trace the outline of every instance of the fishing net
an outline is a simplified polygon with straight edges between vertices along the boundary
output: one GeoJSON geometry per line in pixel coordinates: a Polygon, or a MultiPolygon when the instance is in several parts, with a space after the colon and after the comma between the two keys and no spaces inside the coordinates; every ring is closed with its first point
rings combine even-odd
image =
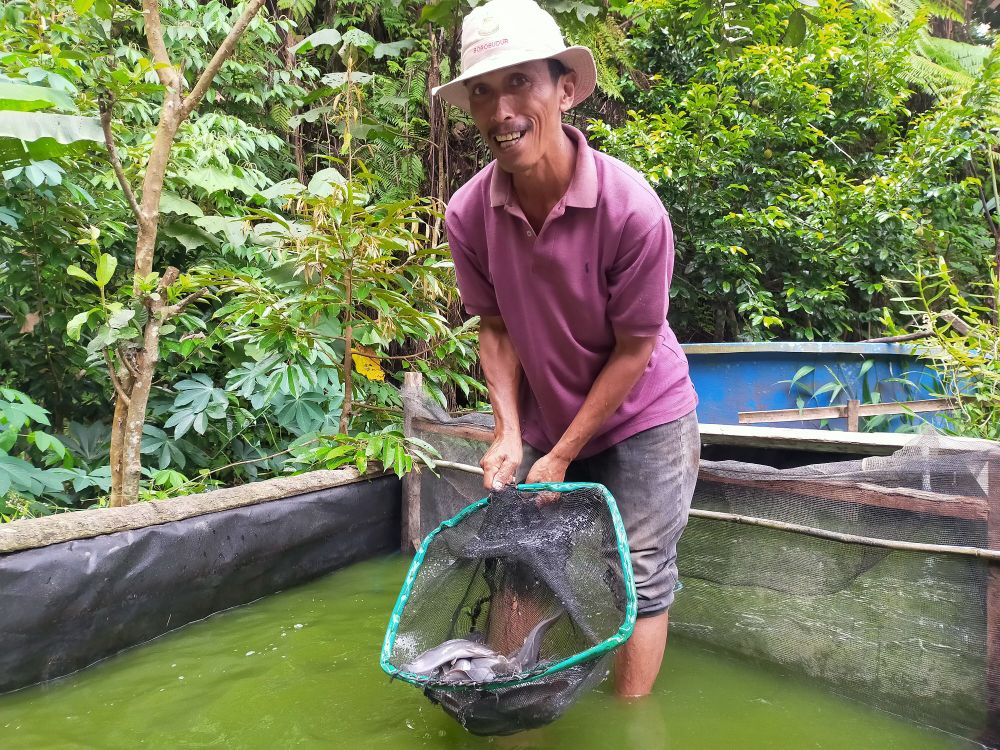
{"type": "Polygon", "coordinates": [[[596,484],[571,483],[504,488],[469,506],[434,530],[418,550],[391,618],[382,653],[382,666],[388,674],[424,688],[425,694],[474,734],[507,734],[543,725],[557,718],[582,692],[606,677],[608,654],[630,636],[636,616],[636,601],[627,541],[614,500],[605,488],[596,484]],[[420,656],[452,640],[457,650],[483,646],[503,657],[514,656],[513,665],[505,658],[484,660],[492,666],[485,674],[451,659],[457,668],[415,671],[420,656]]]}
{"type": "MultiPolygon", "coordinates": [[[[819,681],[838,693],[921,723],[993,745],[1000,736],[1000,565],[988,557],[1000,548],[1000,444],[957,440],[930,434],[913,436],[912,443],[888,456],[801,454],[755,448],[755,461],[703,460],[687,528],[677,550],[682,586],[671,609],[671,635],[819,681]],[[932,546],[894,549],[873,541],[932,546]]],[[[446,461],[477,465],[492,436],[492,417],[483,413],[452,419],[433,402],[410,395],[406,404],[415,435],[431,443],[446,461]]],[[[478,476],[442,465],[434,475],[424,470],[420,481],[419,524],[424,534],[449,515],[483,480],[478,476]]],[[[717,460],[740,454],[738,449],[710,445],[702,454],[717,460]]]]}

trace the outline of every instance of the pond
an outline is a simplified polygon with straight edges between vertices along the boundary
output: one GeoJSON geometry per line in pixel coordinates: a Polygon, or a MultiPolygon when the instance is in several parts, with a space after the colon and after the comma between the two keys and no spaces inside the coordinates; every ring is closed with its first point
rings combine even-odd
{"type": "Polygon", "coordinates": [[[484,738],[469,735],[410,685],[390,681],[378,668],[378,656],[388,617],[409,562],[399,555],[360,563],[320,580],[208,618],[66,678],[0,697],[0,745],[4,750],[72,748],[381,748],[475,749],[480,748],[615,748],[651,750],[786,749],[966,750],[980,746],[900,719],[831,693],[805,679],[706,650],[695,642],[673,637],[653,697],[632,704],[615,699],[607,682],[551,726],[508,737],[484,738]]]}

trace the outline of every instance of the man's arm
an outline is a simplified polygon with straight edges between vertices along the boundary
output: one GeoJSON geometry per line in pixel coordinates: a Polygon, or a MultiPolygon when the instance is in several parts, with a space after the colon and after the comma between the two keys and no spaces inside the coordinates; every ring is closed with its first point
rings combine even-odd
{"type": "Polygon", "coordinates": [[[484,469],[484,486],[488,489],[494,489],[513,481],[523,456],[518,408],[520,382],[523,375],[522,367],[502,318],[498,316],[483,316],[480,321],[479,338],[480,361],[485,377],[495,419],[495,440],[479,464],[484,469]]]}
{"type": "Polygon", "coordinates": [[[616,344],[607,362],[598,375],[578,413],[552,450],[536,462],[528,474],[527,483],[564,481],[568,466],[607,420],[620,406],[641,377],[649,361],[657,340],[657,336],[632,336],[619,334],[616,338],[616,344]]]}

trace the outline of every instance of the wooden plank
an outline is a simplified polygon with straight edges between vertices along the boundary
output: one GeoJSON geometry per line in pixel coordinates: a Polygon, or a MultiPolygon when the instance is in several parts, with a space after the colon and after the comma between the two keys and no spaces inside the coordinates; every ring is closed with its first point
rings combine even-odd
{"type": "MultiPolygon", "coordinates": [[[[876,432],[870,433],[854,433],[826,430],[704,423],[699,425],[703,445],[724,445],[729,446],[795,450],[862,455],[889,455],[914,442],[918,437],[912,434],[876,432]]],[[[947,437],[947,446],[960,450],[996,450],[998,443],[968,438],[947,437]]]]}
{"type": "MultiPolygon", "coordinates": [[[[884,415],[946,411],[957,407],[953,399],[929,399],[904,402],[890,402],[875,404],[860,404],[855,401],[849,401],[847,405],[838,405],[819,407],[738,412],[739,424],[750,424],[764,422],[806,421],[820,419],[851,418],[852,404],[856,404],[857,416],[866,417],[884,415]]],[[[858,431],[855,429],[848,427],[849,431],[858,431]]]]}
{"type": "Polygon", "coordinates": [[[889,402],[874,404],[860,404],[858,410],[859,416],[865,417],[883,415],[888,415],[912,413],[922,413],[951,410],[957,408],[957,404],[954,399],[946,398],[939,399],[929,399],[900,402],[889,402]]]}
{"type": "Polygon", "coordinates": [[[418,431],[427,432],[486,443],[492,443],[494,438],[494,431],[488,428],[469,425],[453,424],[447,425],[421,418],[413,418],[412,425],[418,431]]]}
{"type": "Polygon", "coordinates": [[[354,467],[331,470],[323,470],[259,481],[176,498],[161,502],[145,502],[114,508],[97,508],[61,513],[35,518],[25,518],[0,525],[0,555],[40,547],[153,526],[282,499],[376,478],[383,475],[381,467],[375,468],[361,475],[354,467]]]}
{"type": "Polygon", "coordinates": [[[986,521],[989,514],[987,501],[982,498],[948,495],[907,488],[892,489],[865,483],[795,479],[767,480],[722,476],[716,470],[703,465],[699,472],[699,482],[736,486],[759,491],[770,491],[882,508],[894,509],[960,519],[986,521]]]}
{"type": "Polygon", "coordinates": [[[846,409],[846,415],[848,424],[847,428],[849,432],[858,432],[860,427],[860,401],[853,399],[848,401],[846,409]]]}
{"type": "Polygon", "coordinates": [[[800,409],[785,409],[738,412],[738,419],[740,424],[750,424],[766,422],[806,421],[810,420],[844,418],[846,414],[846,406],[839,405],[824,407],[812,407],[800,409]]]}
{"type": "MultiPolygon", "coordinates": [[[[419,545],[421,539],[420,516],[421,478],[416,465],[413,470],[404,475],[402,482],[401,547],[403,554],[412,554],[419,545]]],[[[423,393],[422,374],[417,372],[406,372],[404,376],[404,381],[402,389],[404,421],[404,435],[409,437],[414,435],[414,425],[415,417],[410,404],[422,398],[423,393]]]]}
{"type": "Polygon", "coordinates": [[[737,447],[800,450],[824,453],[846,453],[860,455],[888,455],[913,442],[915,436],[895,433],[850,433],[825,430],[737,425],[699,424],[703,445],[721,445],[737,447]]]}

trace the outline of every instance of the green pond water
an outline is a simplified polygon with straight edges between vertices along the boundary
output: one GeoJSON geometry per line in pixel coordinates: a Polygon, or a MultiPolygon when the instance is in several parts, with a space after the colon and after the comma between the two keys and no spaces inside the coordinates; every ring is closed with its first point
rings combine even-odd
{"type": "Polygon", "coordinates": [[[980,747],[966,741],[897,719],[836,695],[806,680],[708,651],[694,642],[673,638],[653,697],[629,704],[613,697],[608,683],[576,704],[563,718],[548,727],[508,737],[482,738],[470,735],[408,684],[390,681],[378,668],[378,654],[389,614],[409,561],[396,556],[358,564],[321,580],[209,618],[61,680],[0,697],[0,749],[47,748],[381,748],[473,749],[478,748],[539,748],[677,750],[835,749],[937,750],[980,747]]]}

